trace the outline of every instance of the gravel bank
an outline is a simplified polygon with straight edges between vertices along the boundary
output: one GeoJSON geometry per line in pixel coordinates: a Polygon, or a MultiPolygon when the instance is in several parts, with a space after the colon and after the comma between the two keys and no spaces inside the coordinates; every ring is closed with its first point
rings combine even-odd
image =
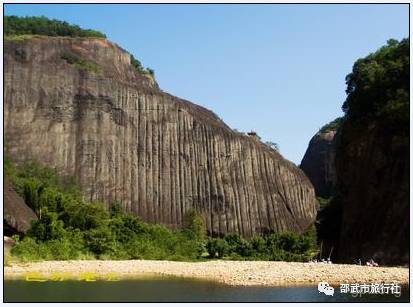
{"type": "Polygon", "coordinates": [[[87,276],[93,279],[103,279],[107,277],[124,279],[155,275],[160,276],[172,276],[212,280],[231,285],[255,286],[260,285],[264,286],[316,284],[320,281],[325,281],[331,284],[350,283],[373,283],[388,282],[409,283],[409,269],[396,267],[372,267],[352,265],[281,262],[253,261],[225,261],[187,262],[136,260],[115,261],[109,260],[77,260],[75,261],[49,261],[19,264],[15,264],[4,268],[5,278],[31,278],[37,274],[49,279],[58,276],[77,279],[87,276]]]}

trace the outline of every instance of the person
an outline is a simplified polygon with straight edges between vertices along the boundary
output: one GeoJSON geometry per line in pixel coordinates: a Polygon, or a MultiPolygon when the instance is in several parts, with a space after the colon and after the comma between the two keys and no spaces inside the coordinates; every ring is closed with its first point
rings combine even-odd
{"type": "Polygon", "coordinates": [[[377,267],[378,265],[378,263],[377,263],[371,258],[367,263],[368,266],[372,266],[377,267]]]}

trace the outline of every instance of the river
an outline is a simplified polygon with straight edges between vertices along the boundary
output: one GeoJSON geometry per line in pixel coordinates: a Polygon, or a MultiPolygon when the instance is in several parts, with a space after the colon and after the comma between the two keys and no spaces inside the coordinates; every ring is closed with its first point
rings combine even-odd
{"type": "Polygon", "coordinates": [[[96,281],[92,282],[82,281],[53,281],[37,282],[21,280],[4,280],[4,302],[11,302],[409,302],[409,290],[407,285],[402,287],[402,295],[398,298],[393,295],[365,295],[361,297],[353,297],[349,294],[341,294],[337,286],[332,297],[319,292],[315,286],[285,287],[252,287],[228,286],[214,282],[177,278],[153,278],[149,279],[143,279],[112,281],[96,281]]]}

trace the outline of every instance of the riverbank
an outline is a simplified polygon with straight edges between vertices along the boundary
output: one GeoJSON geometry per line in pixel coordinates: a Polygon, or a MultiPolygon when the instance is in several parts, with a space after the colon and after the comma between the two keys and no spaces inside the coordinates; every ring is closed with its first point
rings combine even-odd
{"type": "Polygon", "coordinates": [[[251,261],[228,261],[224,260],[200,262],[185,262],[142,260],[124,260],[120,261],[104,260],[76,260],[72,261],[50,261],[14,264],[4,268],[5,279],[26,278],[39,279],[87,279],[91,281],[95,279],[107,279],[112,280],[134,278],[149,276],[170,276],[211,280],[231,285],[244,286],[253,286],[302,285],[316,284],[321,281],[325,281],[331,284],[350,283],[385,283],[394,282],[405,284],[409,282],[409,269],[397,267],[372,267],[353,265],[286,262],[251,261]]]}

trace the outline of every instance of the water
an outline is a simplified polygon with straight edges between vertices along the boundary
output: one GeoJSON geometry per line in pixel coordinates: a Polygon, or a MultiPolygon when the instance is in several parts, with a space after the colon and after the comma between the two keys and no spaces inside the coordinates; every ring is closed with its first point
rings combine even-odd
{"type": "Polygon", "coordinates": [[[150,279],[111,281],[97,281],[93,282],[79,281],[57,281],[36,282],[21,280],[4,280],[4,302],[11,302],[409,302],[409,290],[407,285],[402,287],[402,296],[397,298],[392,295],[366,295],[361,298],[354,298],[348,294],[340,294],[338,287],[333,297],[318,292],[317,287],[233,287],[212,282],[175,278],[150,279]]]}

